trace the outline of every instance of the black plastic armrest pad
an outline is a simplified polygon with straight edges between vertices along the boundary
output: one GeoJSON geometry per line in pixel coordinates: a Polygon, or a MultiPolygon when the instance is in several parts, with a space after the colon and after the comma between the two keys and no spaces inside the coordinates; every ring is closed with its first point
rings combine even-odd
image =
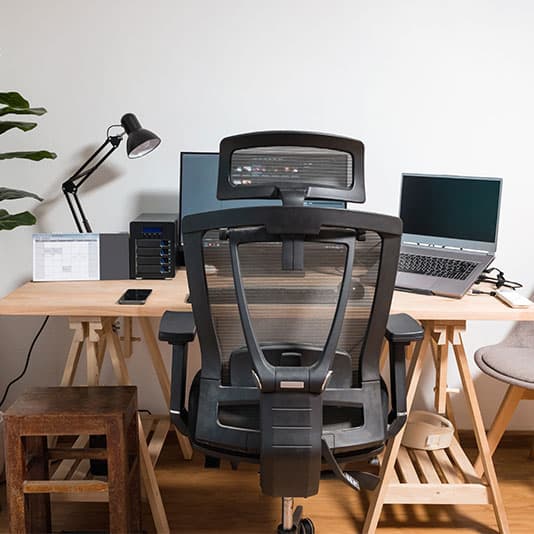
{"type": "Polygon", "coordinates": [[[186,312],[166,311],[161,318],[159,330],[159,340],[175,345],[185,344],[193,340],[196,334],[196,328],[192,312],[186,312]]]}
{"type": "Polygon", "coordinates": [[[419,323],[408,314],[401,313],[389,316],[386,328],[386,337],[388,341],[395,343],[399,342],[406,343],[413,341],[421,340],[424,335],[423,329],[419,323]]]}

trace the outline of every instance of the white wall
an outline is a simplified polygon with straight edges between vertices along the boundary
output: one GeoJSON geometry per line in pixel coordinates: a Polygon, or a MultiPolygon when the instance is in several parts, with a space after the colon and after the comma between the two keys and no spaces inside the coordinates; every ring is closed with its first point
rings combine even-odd
{"type": "MultiPolygon", "coordinates": [[[[132,111],[164,140],[160,148],[148,157],[129,162],[121,146],[81,196],[96,231],[122,231],[140,211],[177,209],[178,157],[181,150],[217,150],[219,140],[228,134],[261,129],[297,129],[330,132],[362,139],[366,146],[367,210],[397,213],[401,171],[498,176],[505,178],[497,262],[510,278],[524,281],[527,294],[534,288],[530,271],[534,256],[529,236],[532,207],[534,96],[534,4],[528,0],[382,1],[259,1],[95,0],[88,2],[65,0],[0,2],[2,25],[0,37],[0,90],[19,90],[35,105],[49,108],[36,130],[27,134],[11,132],[0,137],[2,151],[23,148],[48,148],[58,152],[58,160],[35,163],[20,161],[1,162],[1,184],[34,190],[47,199],[37,210],[39,222],[36,228],[0,233],[0,296],[31,277],[31,231],[62,232],[74,230],[64,200],[59,196],[60,184],[104,139],[107,126],[118,121],[123,113],[132,111]]],[[[56,384],[68,342],[66,319],[53,319],[38,344],[25,383],[56,384]]],[[[21,369],[26,351],[41,319],[0,318],[0,389],[21,369]]],[[[142,386],[141,406],[163,409],[154,378],[145,374],[148,355],[139,347],[132,363],[133,378],[142,386]]],[[[466,343],[470,353],[480,345],[499,341],[511,326],[507,323],[470,323],[466,343]]],[[[493,417],[502,388],[473,369],[487,422],[493,417]]],[[[526,405],[514,417],[514,428],[533,428],[526,405]]],[[[18,207],[33,207],[33,202],[20,201],[18,207]]],[[[468,427],[465,411],[459,426],[468,427]]],[[[11,399],[23,386],[15,387],[11,399]]]]}

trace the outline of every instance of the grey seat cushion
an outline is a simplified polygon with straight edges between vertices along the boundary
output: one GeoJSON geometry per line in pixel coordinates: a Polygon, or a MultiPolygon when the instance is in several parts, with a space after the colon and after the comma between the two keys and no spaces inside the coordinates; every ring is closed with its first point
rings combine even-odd
{"type": "Polygon", "coordinates": [[[501,381],[529,389],[534,389],[534,348],[529,348],[513,347],[501,345],[492,345],[479,348],[475,354],[475,361],[479,368],[485,373],[501,381]]]}

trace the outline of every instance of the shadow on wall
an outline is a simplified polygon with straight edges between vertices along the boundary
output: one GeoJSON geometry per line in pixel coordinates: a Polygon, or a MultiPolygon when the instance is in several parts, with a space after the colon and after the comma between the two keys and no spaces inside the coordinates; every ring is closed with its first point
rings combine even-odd
{"type": "MultiPolygon", "coordinates": [[[[81,150],[72,158],[79,163],[72,167],[63,175],[57,177],[47,191],[41,193],[44,199],[34,211],[39,222],[40,216],[49,210],[59,202],[65,204],[65,210],[68,211],[68,207],[62,192],[61,184],[77,171],[82,164],[93,154],[98,145],[89,145],[81,150]]],[[[123,173],[108,160],[80,187],[79,196],[82,200],[83,205],[83,195],[101,187],[121,177],[123,173]]],[[[90,219],[89,213],[88,218],[90,219]]]]}
{"type": "Polygon", "coordinates": [[[135,213],[134,217],[141,213],[174,213],[178,214],[178,189],[174,190],[148,191],[142,192],[138,194],[135,200],[135,213]]]}
{"type": "MultiPolygon", "coordinates": [[[[38,339],[32,352],[27,372],[24,377],[12,386],[5,402],[0,409],[5,410],[14,400],[17,396],[29,386],[53,386],[59,384],[66,357],[72,336],[66,318],[56,317],[51,317],[38,339]]],[[[0,338],[2,342],[0,346],[0,396],[2,396],[8,384],[22,372],[31,343],[43,322],[45,317],[27,317],[1,316],[0,321],[0,338]]]]}

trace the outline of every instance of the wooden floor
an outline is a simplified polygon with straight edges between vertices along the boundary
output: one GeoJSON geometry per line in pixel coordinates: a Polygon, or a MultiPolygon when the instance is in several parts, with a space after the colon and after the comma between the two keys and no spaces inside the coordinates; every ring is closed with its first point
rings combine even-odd
{"type": "MultiPolygon", "coordinates": [[[[157,469],[157,475],[172,532],[188,534],[215,533],[250,534],[273,533],[280,520],[280,505],[278,500],[260,495],[255,465],[242,465],[236,473],[225,462],[220,469],[204,469],[202,458],[199,454],[190,462],[182,461],[175,437],[170,434],[157,469]]],[[[447,533],[485,533],[496,532],[496,525],[491,506],[431,506],[385,505],[378,530],[378,534],[447,533]]],[[[495,462],[512,533],[525,534],[534,532],[534,461],[528,459],[528,448],[500,448],[495,455],[495,462]]],[[[314,520],[318,534],[360,533],[367,504],[365,493],[356,493],[337,480],[321,481],[321,489],[319,495],[300,501],[304,506],[305,514],[314,520]]],[[[107,523],[107,505],[99,503],[56,503],[52,508],[54,532],[71,531],[105,530],[107,523]]],[[[0,533],[8,533],[5,503],[5,484],[1,485],[0,533]]],[[[147,505],[144,504],[143,526],[147,533],[155,532],[147,505]]]]}

